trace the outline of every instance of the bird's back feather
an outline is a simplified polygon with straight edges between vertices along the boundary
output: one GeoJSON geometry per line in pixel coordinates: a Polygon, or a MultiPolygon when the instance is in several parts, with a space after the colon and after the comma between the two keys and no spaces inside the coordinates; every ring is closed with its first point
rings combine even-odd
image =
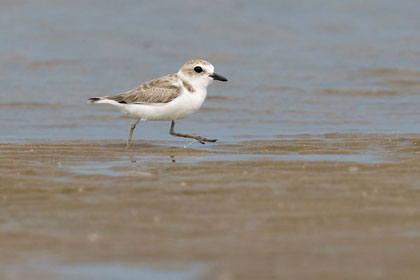
{"type": "Polygon", "coordinates": [[[111,102],[102,102],[100,101],[108,100],[116,102],[122,104],[129,104],[138,103],[147,104],[166,103],[170,102],[176,98],[181,94],[181,87],[179,84],[179,77],[175,74],[171,74],[147,82],[127,92],[116,95],[110,96],[97,97],[89,98],[89,102],[94,103],[113,103],[111,102]]]}

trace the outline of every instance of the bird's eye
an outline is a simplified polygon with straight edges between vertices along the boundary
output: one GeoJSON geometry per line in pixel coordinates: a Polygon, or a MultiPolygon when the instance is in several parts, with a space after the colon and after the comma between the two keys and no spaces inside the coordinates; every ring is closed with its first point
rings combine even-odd
{"type": "Polygon", "coordinates": [[[194,69],[195,72],[197,73],[201,73],[203,70],[200,66],[196,66],[194,69]]]}

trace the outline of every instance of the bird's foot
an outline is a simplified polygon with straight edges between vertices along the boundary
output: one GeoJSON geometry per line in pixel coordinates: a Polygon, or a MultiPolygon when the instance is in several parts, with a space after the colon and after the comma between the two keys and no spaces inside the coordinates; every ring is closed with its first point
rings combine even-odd
{"type": "Polygon", "coordinates": [[[195,139],[202,144],[205,144],[205,142],[215,142],[218,140],[216,139],[210,139],[203,137],[199,136],[198,135],[195,139]]]}
{"type": "Polygon", "coordinates": [[[202,144],[205,144],[207,142],[215,142],[218,140],[216,139],[209,139],[204,137],[198,136],[196,136],[193,141],[189,142],[188,144],[184,145],[184,148],[186,148],[190,146],[192,144],[196,142],[198,142],[202,144]]]}

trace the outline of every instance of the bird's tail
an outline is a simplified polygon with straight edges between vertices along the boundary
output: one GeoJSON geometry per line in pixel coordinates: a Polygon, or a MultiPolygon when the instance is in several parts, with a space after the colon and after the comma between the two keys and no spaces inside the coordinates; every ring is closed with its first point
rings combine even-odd
{"type": "Polygon", "coordinates": [[[108,96],[103,96],[101,97],[93,97],[88,99],[88,102],[91,103],[97,103],[110,104],[119,107],[121,107],[127,104],[123,103],[120,103],[114,100],[110,99],[108,99],[108,96]]]}
{"type": "Polygon", "coordinates": [[[93,98],[89,98],[88,101],[90,103],[96,103],[102,100],[102,98],[100,97],[91,97],[93,98]]]}

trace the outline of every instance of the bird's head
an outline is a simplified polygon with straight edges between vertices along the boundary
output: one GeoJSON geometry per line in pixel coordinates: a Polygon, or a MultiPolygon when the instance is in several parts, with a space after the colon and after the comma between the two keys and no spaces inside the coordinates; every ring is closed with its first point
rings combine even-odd
{"type": "Polygon", "coordinates": [[[210,63],[204,60],[200,59],[195,59],[187,62],[179,69],[178,75],[182,78],[186,80],[195,88],[205,88],[215,80],[226,82],[227,80],[224,76],[219,75],[214,72],[214,66],[210,63]]]}

